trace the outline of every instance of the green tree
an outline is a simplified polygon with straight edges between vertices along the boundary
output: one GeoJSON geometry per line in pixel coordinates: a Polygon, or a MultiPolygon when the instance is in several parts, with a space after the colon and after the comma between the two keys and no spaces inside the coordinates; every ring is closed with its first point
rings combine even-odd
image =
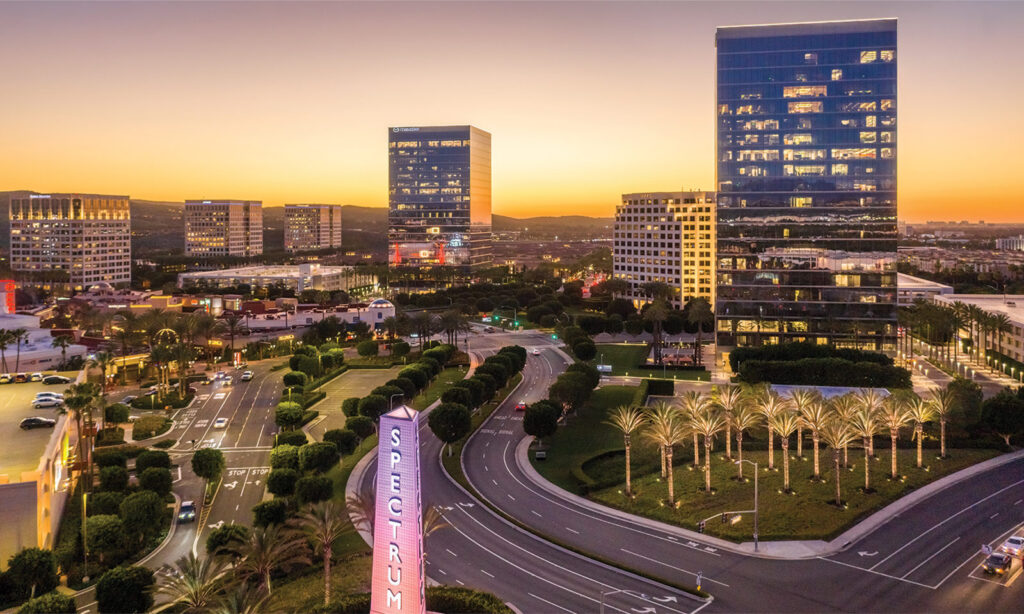
{"type": "Polygon", "coordinates": [[[381,415],[388,411],[389,401],[380,395],[375,395],[371,394],[361,399],[359,405],[359,414],[368,418],[375,422],[378,420],[381,415]]]}
{"type": "Polygon", "coordinates": [[[135,468],[137,473],[141,473],[147,469],[155,467],[158,468],[170,469],[171,465],[170,455],[165,451],[153,450],[145,450],[136,459],[136,463],[135,468]]]}
{"type": "Polygon", "coordinates": [[[142,489],[151,491],[162,497],[166,497],[171,492],[173,479],[169,470],[163,468],[151,467],[143,471],[139,476],[139,484],[142,489]]]}
{"type": "Polygon", "coordinates": [[[295,471],[299,471],[299,460],[298,453],[299,447],[285,444],[276,446],[271,452],[270,464],[273,469],[290,469],[295,471]]]}
{"type": "Polygon", "coordinates": [[[540,442],[545,438],[554,434],[557,428],[558,422],[562,412],[560,407],[548,401],[540,401],[527,407],[524,415],[523,424],[524,433],[533,436],[540,442]]]}
{"type": "Polygon", "coordinates": [[[125,496],[123,492],[99,492],[91,494],[88,498],[87,511],[87,516],[100,515],[116,515],[119,513],[120,505],[125,496]]]}
{"type": "Polygon", "coordinates": [[[379,345],[377,341],[373,340],[366,340],[368,341],[363,341],[357,344],[357,352],[360,357],[372,357],[378,355],[379,345]]]}
{"type": "Polygon", "coordinates": [[[123,491],[127,488],[129,477],[126,469],[118,466],[103,467],[100,472],[100,486],[103,491],[123,491]]]}
{"type": "Polygon", "coordinates": [[[278,404],[275,411],[275,424],[283,429],[293,430],[302,422],[303,414],[302,406],[297,403],[284,401],[278,404]]]}
{"type": "Polygon", "coordinates": [[[179,558],[175,563],[171,573],[163,576],[156,592],[167,596],[171,603],[185,605],[186,611],[195,612],[205,611],[216,603],[220,592],[225,582],[226,565],[224,560],[213,557],[200,559],[191,552],[179,558]]]}
{"type": "Polygon", "coordinates": [[[107,427],[116,427],[121,424],[128,422],[130,411],[127,405],[119,403],[114,403],[106,407],[104,411],[104,422],[107,427]]]}
{"type": "Polygon", "coordinates": [[[279,524],[273,524],[252,529],[246,544],[242,548],[242,562],[237,569],[242,578],[252,578],[266,590],[268,594],[272,592],[271,581],[272,572],[278,569],[288,570],[310,564],[309,551],[306,541],[302,535],[279,524]]]}
{"type": "Polygon", "coordinates": [[[120,505],[120,514],[125,532],[129,539],[134,539],[140,546],[147,540],[158,534],[161,526],[161,520],[165,513],[166,506],[160,495],[152,491],[144,490],[129,495],[120,505]]]}
{"type": "Polygon", "coordinates": [[[294,492],[295,488],[295,484],[299,477],[298,472],[293,469],[287,468],[273,469],[268,477],[266,482],[267,490],[276,496],[291,496],[294,492]]]}
{"type": "Polygon", "coordinates": [[[301,471],[322,473],[327,471],[338,463],[340,456],[335,445],[327,441],[322,442],[315,442],[304,445],[299,448],[299,461],[301,471]]]}
{"type": "Polygon", "coordinates": [[[315,550],[322,555],[324,570],[324,606],[330,605],[331,593],[331,568],[333,543],[352,528],[344,509],[338,506],[333,501],[326,501],[309,507],[295,518],[294,525],[313,543],[315,550]]]}
{"type": "Polygon", "coordinates": [[[330,499],[333,495],[333,482],[330,478],[318,475],[302,477],[296,482],[295,489],[295,495],[300,505],[319,502],[330,499]]]}
{"type": "Polygon", "coordinates": [[[359,436],[353,431],[347,428],[345,429],[332,429],[325,432],[323,436],[324,441],[334,443],[338,451],[343,457],[352,454],[355,450],[359,443],[359,436]]]}
{"type": "Polygon", "coordinates": [[[626,497],[632,497],[631,480],[631,440],[632,434],[644,426],[647,419],[641,410],[627,405],[618,407],[614,409],[606,423],[614,427],[623,434],[625,453],[625,463],[626,497]]]}
{"type": "Polygon", "coordinates": [[[18,614],[75,614],[77,611],[77,606],[73,597],[57,592],[50,592],[25,602],[18,611],[18,614]]]}
{"type": "Polygon", "coordinates": [[[281,499],[275,499],[258,504],[252,508],[254,517],[253,524],[257,527],[265,527],[284,523],[287,518],[287,502],[281,499]]]}
{"type": "MultiPolygon", "coordinates": [[[[428,425],[436,437],[446,444],[449,457],[451,454],[451,445],[469,433],[471,426],[471,414],[465,405],[452,402],[443,402],[428,414],[428,425]]],[[[468,391],[462,390],[468,395],[468,391]]]]}
{"type": "Polygon", "coordinates": [[[574,411],[580,408],[589,398],[593,390],[586,376],[580,373],[567,372],[557,378],[548,391],[548,398],[561,403],[566,412],[574,411]]]}
{"type": "Polygon", "coordinates": [[[9,558],[6,578],[24,598],[30,598],[47,593],[56,588],[58,582],[56,562],[52,551],[33,547],[20,550],[9,558]]]}
{"type": "Polygon", "coordinates": [[[1010,447],[1011,438],[1024,432],[1024,401],[1009,388],[1004,388],[995,396],[984,401],[982,409],[982,422],[985,426],[1004,440],[1006,446],[1010,447]]]}
{"type": "Polygon", "coordinates": [[[154,601],[151,593],[154,583],[153,572],[145,567],[137,566],[116,567],[103,574],[97,582],[96,587],[97,610],[102,614],[140,614],[152,607],[154,601]]]}
{"type": "Polygon", "coordinates": [[[213,556],[230,556],[237,559],[240,555],[239,548],[248,539],[249,528],[244,525],[232,523],[226,523],[212,530],[208,535],[205,547],[207,554],[213,556]]]}
{"type": "Polygon", "coordinates": [[[375,431],[375,426],[373,422],[369,417],[360,415],[351,418],[346,421],[346,427],[355,433],[362,440],[364,440],[372,435],[375,431]]]}
{"type": "Polygon", "coordinates": [[[687,323],[695,328],[694,361],[696,365],[703,365],[703,352],[702,333],[710,331],[714,325],[714,315],[710,304],[706,298],[691,298],[687,304],[686,315],[687,323]]]}
{"type": "Polygon", "coordinates": [[[87,549],[90,554],[96,555],[101,563],[112,563],[119,559],[125,549],[125,533],[121,519],[114,515],[96,515],[88,518],[86,522],[87,549]]]}
{"type": "Polygon", "coordinates": [[[199,477],[205,480],[207,491],[209,488],[210,483],[219,479],[226,466],[225,460],[223,454],[220,450],[211,448],[203,448],[195,452],[191,461],[191,466],[194,473],[199,477]]]}

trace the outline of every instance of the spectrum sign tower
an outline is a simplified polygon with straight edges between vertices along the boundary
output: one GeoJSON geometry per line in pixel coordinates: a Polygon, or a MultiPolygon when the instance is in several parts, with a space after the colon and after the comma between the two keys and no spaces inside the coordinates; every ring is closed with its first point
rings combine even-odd
{"type": "Polygon", "coordinates": [[[371,614],[425,614],[425,577],[423,565],[423,547],[419,449],[419,412],[403,405],[380,417],[378,454],[371,604],[371,614]]]}

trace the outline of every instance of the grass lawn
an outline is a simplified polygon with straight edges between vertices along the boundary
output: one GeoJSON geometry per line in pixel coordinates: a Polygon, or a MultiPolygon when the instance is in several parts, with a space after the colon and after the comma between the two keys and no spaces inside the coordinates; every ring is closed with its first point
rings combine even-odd
{"type": "MultiPolygon", "coordinates": [[[[273,586],[273,594],[266,611],[275,612],[309,612],[323,604],[324,588],[323,569],[318,565],[316,570],[288,581],[279,580],[273,586]]],[[[348,594],[369,592],[372,569],[372,555],[367,548],[367,552],[342,555],[335,553],[331,576],[332,601],[348,594]]],[[[313,557],[317,562],[322,561],[322,557],[313,557]]]]}
{"type": "Polygon", "coordinates": [[[165,434],[170,428],[172,422],[163,415],[155,414],[147,414],[136,419],[133,424],[133,439],[137,441],[165,434]]]}
{"type": "Polygon", "coordinates": [[[445,368],[427,388],[415,397],[409,405],[413,408],[420,411],[424,410],[440,397],[451,384],[464,378],[466,374],[465,370],[461,368],[445,368]]]}
{"type": "Polygon", "coordinates": [[[599,363],[612,365],[612,375],[625,375],[656,378],[705,381],[710,381],[710,374],[706,371],[697,371],[648,368],[638,368],[638,365],[643,364],[648,354],[647,344],[597,344],[597,358],[590,362],[595,365],[599,363]]]}

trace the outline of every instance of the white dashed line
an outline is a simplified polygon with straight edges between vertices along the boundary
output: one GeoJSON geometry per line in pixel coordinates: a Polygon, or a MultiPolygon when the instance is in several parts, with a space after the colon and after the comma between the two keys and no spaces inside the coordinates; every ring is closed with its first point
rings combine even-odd
{"type": "Polygon", "coordinates": [[[457,557],[458,555],[449,549],[446,548],[446,551],[453,556],[457,557]]]}
{"type": "Polygon", "coordinates": [[[578,535],[580,534],[580,532],[571,528],[567,527],[566,526],[566,530],[578,535]]]}

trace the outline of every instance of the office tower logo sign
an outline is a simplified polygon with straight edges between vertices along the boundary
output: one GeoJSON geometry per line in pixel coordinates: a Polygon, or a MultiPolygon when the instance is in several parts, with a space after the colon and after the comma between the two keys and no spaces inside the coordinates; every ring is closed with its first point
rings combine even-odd
{"type": "Polygon", "coordinates": [[[371,606],[371,614],[425,613],[425,577],[423,567],[423,548],[419,453],[419,413],[403,405],[382,416],[379,429],[381,436],[378,453],[371,606]]]}

